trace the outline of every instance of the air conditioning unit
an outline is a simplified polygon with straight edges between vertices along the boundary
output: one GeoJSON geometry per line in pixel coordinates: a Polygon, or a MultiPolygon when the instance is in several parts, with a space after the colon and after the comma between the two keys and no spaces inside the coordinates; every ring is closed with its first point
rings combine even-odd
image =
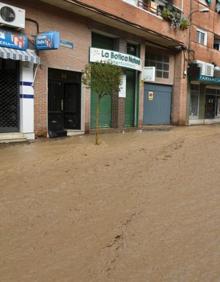
{"type": "Polygon", "coordinates": [[[152,66],[147,66],[149,67],[144,67],[143,74],[143,81],[147,82],[152,81],[150,82],[154,82],[156,77],[156,67],[152,66]]]}
{"type": "Polygon", "coordinates": [[[212,64],[197,60],[194,62],[199,66],[201,71],[200,73],[201,75],[213,77],[214,75],[214,65],[212,64]]]}
{"type": "Polygon", "coordinates": [[[18,29],[24,29],[25,27],[25,10],[23,9],[0,2],[0,26],[6,26],[18,29]]]}

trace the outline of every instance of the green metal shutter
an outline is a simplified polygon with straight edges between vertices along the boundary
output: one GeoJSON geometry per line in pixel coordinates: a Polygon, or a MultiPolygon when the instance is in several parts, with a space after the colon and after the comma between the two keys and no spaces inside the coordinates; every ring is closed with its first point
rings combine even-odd
{"type": "Polygon", "coordinates": [[[135,89],[136,75],[135,71],[128,71],[127,69],[126,74],[126,90],[125,109],[125,127],[133,127],[134,125],[134,121],[135,103],[135,89]]]}

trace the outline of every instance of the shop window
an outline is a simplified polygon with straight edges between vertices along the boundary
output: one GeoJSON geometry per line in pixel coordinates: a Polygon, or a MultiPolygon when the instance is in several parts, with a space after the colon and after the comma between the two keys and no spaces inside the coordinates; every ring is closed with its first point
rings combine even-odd
{"type": "Polygon", "coordinates": [[[217,100],[216,103],[216,117],[218,117],[219,119],[220,115],[220,96],[217,96],[216,99],[217,100]]]}
{"type": "Polygon", "coordinates": [[[197,29],[196,33],[197,39],[197,43],[201,44],[206,46],[207,44],[207,32],[204,31],[200,29],[197,29]]]}
{"type": "Polygon", "coordinates": [[[191,87],[190,104],[190,118],[193,119],[198,118],[199,114],[199,100],[200,86],[198,85],[193,85],[192,83],[191,87]]]}
{"type": "Polygon", "coordinates": [[[198,117],[199,100],[199,95],[195,95],[191,94],[190,105],[190,117],[193,118],[198,117]]]}
{"type": "Polygon", "coordinates": [[[156,67],[156,77],[159,78],[168,79],[169,77],[170,64],[170,60],[168,55],[160,54],[147,53],[146,55],[145,66],[152,66],[156,67]]]}

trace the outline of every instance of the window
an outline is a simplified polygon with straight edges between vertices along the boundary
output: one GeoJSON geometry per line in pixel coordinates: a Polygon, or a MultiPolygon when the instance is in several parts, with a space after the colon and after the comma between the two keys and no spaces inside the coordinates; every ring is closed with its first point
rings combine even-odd
{"type": "Polygon", "coordinates": [[[198,43],[206,46],[207,44],[207,32],[204,31],[200,29],[197,29],[197,33],[196,31],[197,37],[197,41],[198,43]]]}
{"type": "Polygon", "coordinates": [[[131,44],[132,43],[127,43],[127,54],[128,54],[139,57],[140,55],[140,50],[139,45],[131,44]]]}
{"type": "Polygon", "coordinates": [[[191,85],[191,89],[190,102],[190,118],[193,119],[198,118],[199,114],[199,95],[200,89],[199,85],[191,85]]]}
{"type": "Polygon", "coordinates": [[[220,51],[220,39],[218,38],[214,38],[214,47],[213,45],[214,49],[215,49],[219,51],[220,51]]]}
{"type": "Polygon", "coordinates": [[[169,68],[170,70],[169,61],[169,57],[168,55],[160,54],[147,53],[146,56],[145,66],[155,66],[156,68],[156,77],[159,78],[168,79],[169,77],[169,68]]]}
{"type": "Polygon", "coordinates": [[[217,97],[216,110],[216,116],[219,117],[220,117],[220,98],[218,95],[217,97]]]}

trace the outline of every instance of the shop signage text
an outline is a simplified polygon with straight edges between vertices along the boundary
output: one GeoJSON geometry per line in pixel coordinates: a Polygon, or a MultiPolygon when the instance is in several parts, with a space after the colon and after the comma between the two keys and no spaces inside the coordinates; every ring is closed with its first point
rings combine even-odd
{"type": "Polygon", "coordinates": [[[11,49],[26,50],[28,47],[28,39],[26,35],[19,33],[11,32],[3,30],[0,29],[0,46],[2,47],[13,48],[11,49]]]}
{"type": "Polygon", "coordinates": [[[120,98],[126,98],[126,75],[122,75],[121,80],[120,88],[119,95],[120,98]]]}
{"type": "Polygon", "coordinates": [[[220,77],[212,77],[201,75],[200,75],[198,80],[202,82],[215,83],[220,83],[220,77]]]}
{"type": "Polygon", "coordinates": [[[90,48],[90,62],[109,63],[122,67],[131,69],[139,71],[142,71],[141,61],[140,58],[127,54],[114,51],[96,48],[90,48]]]}
{"type": "Polygon", "coordinates": [[[72,41],[61,39],[60,42],[60,46],[65,47],[71,49],[75,48],[74,47],[74,45],[72,41]]]}
{"type": "Polygon", "coordinates": [[[45,32],[37,35],[36,39],[36,43],[35,45],[37,50],[54,50],[59,48],[60,46],[60,33],[56,31],[48,31],[50,32],[45,32]]]}

